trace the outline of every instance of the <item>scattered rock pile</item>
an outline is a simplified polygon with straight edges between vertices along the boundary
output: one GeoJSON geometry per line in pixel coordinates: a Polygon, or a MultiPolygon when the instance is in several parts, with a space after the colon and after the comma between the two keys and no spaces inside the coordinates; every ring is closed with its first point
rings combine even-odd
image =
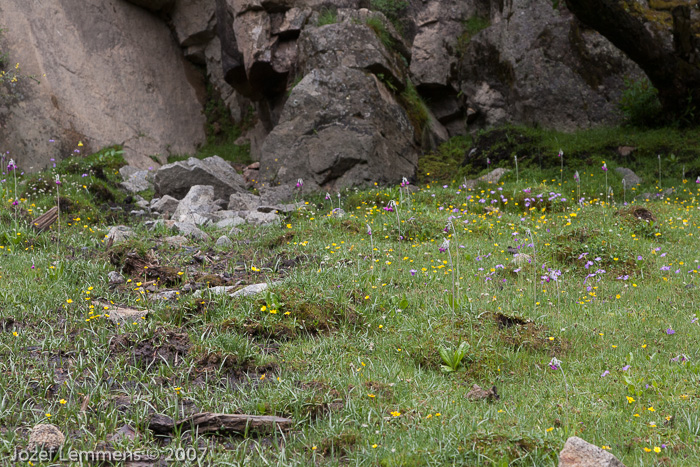
{"type": "MultiPolygon", "coordinates": [[[[202,160],[193,158],[163,166],[154,173],[139,170],[129,166],[124,167],[119,171],[124,179],[122,186],[126,191],[137,192],[154,188],[157,196],[149,202],[136,195],[136,204],[142,209],[131,213],[136,216],[158,218],[145,223],[152,229],[162,224],[186,237],[198,239],[210,239],[199,227],[212,225],[221,230],[229,230],[229,236],[241,232],[236,227],[242,224],[263,225],[279,224],[281,220],[280,214],[291,212],[303,205],[289,201],[302,192],[293,185],[283,185],[261,189],[260,196],[247,192],[245,179],[233,169],[229,163],[216,155],[202,160]]],[[[115,226],[105,235],[110,244],[122,243],[135,235],[129,227],[115,226]]],[[[216,243],[222,248],[231,241],[222,235],[216,243]]]]}

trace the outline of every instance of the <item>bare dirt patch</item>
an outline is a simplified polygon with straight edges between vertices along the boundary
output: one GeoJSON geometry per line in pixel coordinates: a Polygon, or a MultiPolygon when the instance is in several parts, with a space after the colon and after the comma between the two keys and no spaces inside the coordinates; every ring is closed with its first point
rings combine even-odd
{"type": "Polygon", "coordinates": [[[136,364],[143,367],[147,367],[153,364],[158,364],[164,362],[177,365],[189,351],[191,346],[189,335],[185,332],[177,332],[173,330],[168,330],[162,327],[156,329],[154,333],[151,337],[141,339],[140,337],[134,334],[125,334],[117,336],[110,344],[110,352],[117,354],[129,354],[136,364]]]}
{"type": "Polygon", "coordinates": [[[657,220],[653,213],[647,208],[643,206],[630,206],[630,207],[617,211],[617,215],[647,222],[656,222],[657,220]]]}
{"type": "Polygon", "coordinates": [[[522,318],[517,316],[508,316],[501,313],[490,313],[486,315],[496,323],[499,331],[497,335],[500,342],[514,349],[526,349],[532,351],[544,352],[553,356],[559,356],[569,348],[570,344],[567,339],[559,337],[554,337],[550,331],[544,326],[522,318]]]}

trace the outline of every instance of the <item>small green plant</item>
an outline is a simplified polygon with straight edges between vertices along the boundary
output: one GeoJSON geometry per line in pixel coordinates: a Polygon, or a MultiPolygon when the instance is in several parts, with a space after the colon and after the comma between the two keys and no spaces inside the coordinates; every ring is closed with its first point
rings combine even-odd
{"type": "Polygon", "coordinates": [[[381,12],[393,23],[397,22],[401,14],[406,8],[408,6],[408,2],[404,0],[371,0],[370,5],[371,9],[377,11],[381,12]]]}
{"type": "Polygon", "coordinates": [[[291,94],[293,90],[302,80],[304,76],[302,74],[298,74],[294,79],[290,85],[288,85],[287,97],[289,97],[291,94]]]}
{"type": "Polygon", "coordinates": [[[378,17],[369,17],[366,21],[366,25],[375,32],[380,41],[383,45],[389,49],[392,49],[394,46],[394,40],[392,37],[383,21],[378,17]]]}
{"type": "Polygon", "coordinates": [[[458,40],[458,51],[460,55],[464,53],[472,37],[490,25],[489,18],[475,15],[462,22],[463,31],[458,40]]]}
{"type": "Polygon", "coordinates": [[[618,106],[628,124],[633,126],[646,127],[659,126],[662,109],[658,96],[658,92],[647,78],[636,80],[629,78],[625,78],[625,86],[618,106]]]}
{"type": "Polygon", "coordinates": [[[466,355],[469,345],[467,342],[463,341],[455,351],[451,351],[444,347],[439,347],[439,353],[444,363],[441,367],[441,370],[446,373],[454,372],[458,370],[463,359],[466,355]]]}
{"type": "Polygon", "coordinates": [[[269,313],[276,314],[281,310],[284,305],[280,300],[279,296],[267,289],[265,293],[265,310],[269,311],[269,313]]]}
{"type": "Polygon", "coordinates": [[[398,89],[392,81],[386,77],[387,76],[382,73],[378,73],[376,76],[382,83],[386,85],[388,89],[394,93],[398,93],[398,89]]]}
{"type": "Polygon", "coordinates": [[[338,22],[337,13],[334,9],[326,9],[321,10],[319,17],[317,25],[320,27],[325,25],[334,24],[338,22]]]}
{"type": "Polygon", "coordinates": [[[427,107],[414,85],[408,80],[404,91],[400,94],[399,99],[400,102],[406,111],[409,119],[414,128],[416,138],[420,139],[421,136],[425,127],[429,121],[429,112],[427,107]]]}

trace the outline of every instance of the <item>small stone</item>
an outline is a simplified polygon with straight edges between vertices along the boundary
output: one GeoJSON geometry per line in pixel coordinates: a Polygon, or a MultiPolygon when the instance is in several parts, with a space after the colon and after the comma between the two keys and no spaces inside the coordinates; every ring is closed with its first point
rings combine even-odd
{"type": "Polygon", "coordinates": [[[193,297],[200,298],[204,293],[212,295],[220,295],[227,294],[235,288],[235,286],[214,286],[216,287],[211,287],[204,289],[205,288],[200,288],[193,293],[193,297]]]}
{"type": "Polygon", "coordinates": [[[27,447],[27,451],[32,452],[39,450],[54,452],[58,450],[65,441],[65,436],[56,426],[49,424],[38,424],[32,429],[30,433],[27,447]]]}
{"type": "Polygon", "coordinates": [[[106,233],[105,241],[114,245],[124,242],[136,235],[131,228],[121,225],[111,227],[107,234],[106,233]]]}
{"type": "Polygon", "coordinates": [[[174,421],[171,417],[161,414],[153,414],[150,419],[149,424],[149,429],[153,431],[157,434],[168,434],[173,429],[174,425],[174,421]]]}
{"type": "Polygon", "coordinates": [[[179,204],[179,201],[175,198],[168,195],[165,195],[156,201],[151,203],[151,209],[155,211],[159,212],[163,214],[168,213],[172,214],[176,211],[179,204]]]}
{"type": "Polygon", "coordinates": [[[168,290],[170,291],[157,292],[150,295],[150,298],[154,300],[176,300],[179,296],[179,292],[175,290],[168,290]]]}
{"type": "Polygon", "coordinates": [[[241,217],[235,216],[237,217],[227,218],[222,220],[214,224],[215,227],[221,229],[232,227],[236,227],[237,226],[245,223],[245,219],[241,217]]]}
{"type": "Polygon", "coordinates": [[[280,222],[280,218],[277,214],[271,213],[263,213],[255,211],[256,212],[251,212],[247,215],[246,220],[247,224],[260,225],[268,225],[280,222]]]}
{"type": "Polygon", "coordinates": [[[207,234],[195,226],[194,224],[185,222],[177,222],[173,225],[180,233],[188,237],[194,238],[198,240],[208,240],[211,238],[207,234]]]}
{"type": "Polygon", "coordinates": [[[618,154],[623,157],[626,157],[633,153],[636,149],[635,147],[629,146],[619,146],[617,149],[618,154]]]}
{"type": "Polygon", "coordinates": [[[474,384],[472,388],[466,396],[469,400],[498,400],[501,398],[497,393],[496,387],[494,385],[491,389],[487,390],[482,389],[479,385],[474,384]]]}
{"type": "Polygon", "coordinates": [[[146,170],[139,170],[134,172],[126,179],[119,185],[129,193],[136,193],[148,190],[154,187],[147,179],[148,171],[146,170]]]}
{"type": "Polygon", "coordinates": [[[108,273],[108,277],[109,285],[117,285],[125,283],[125,279],[119,272],[115,271],[111,271],[108,273]]]}
{"type": "Polygon", "coordinates": [[[174,246],[181,247],[186,245],[189,241],[186,237],[179,235],[177,236],[173,236],[167,237],[163,240],[169,245],[174,246]]]}
{"type": "Polygon", "coordinates": [[[149,310],[141,310],[129,307],[124,307],[117,305],[113,305],[110,303],[96,301],[96,305],[100,307],[102,313],[111,321],[116,324],[125,324],[143,321],[149,313],[149,310]]]}
{"type": "Polygon", "coordinates": [[[622,167],[617,167],[614,171],[621,175],[626,187],[629,188],[641,184],[643,181],[639,176],[634,173],[631,169],[622,167]]]}
{"type": "Polygon", "coordinates": [[[247,297],[256,295],[264,291],[269,287],[268,283],[260,283],[258,284],[254,284],[243,288],[239,290],[232,294],[232,297],[247,297]]]}
{"type": "Polygon", "coordinates": [[[115,442],[119,441],[123,439],[133,440],[137,437],[137,433],[135,429],[128,424],[126,424],[119,428],[111,437],[111,442],[115,442]]]}
{"type": "Polygon", "coordinates": [[[228,210],[234,210],[238,211],[243,210],[253,210],[257,208],[260,204],[260,197],[247,192],[242,193],[234,193],[230,195],[228,205],[228,210]]]}
{"type": "Polygon", "coordinates": [[[559,455],[559,467],[626,467],[614,455],[580,438],[574,436],[567,439],[563,449],[559,455]]]}
{"type": "Polygon", "coordinates": [[[225,235],[218,238],[215,244],[216,247],[223,248],[230,248],[233,244],[232,240],[226,236],[225,235]]]}

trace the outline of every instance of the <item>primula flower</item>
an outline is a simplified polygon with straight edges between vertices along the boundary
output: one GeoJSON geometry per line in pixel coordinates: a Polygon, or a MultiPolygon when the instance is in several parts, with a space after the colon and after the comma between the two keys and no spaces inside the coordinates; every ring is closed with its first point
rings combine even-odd
{"type": "Polygon", "coordinates": [[[671,329],[673,328],[669,328],[666,330],[666,334],[668,335],[672,335],[675,334],[675,330],[671,329]]]}
{"type": "Polygon", "coordinates": [[[555,357],[554,357],[550,360],[549,365],[549,367],[553,370],[559,370],[562,362],[555,357]]]}
{"type": "Polygon", "coordinates": [[[563,151],[564,150],[560,149],[558,155],[559,158],[562,158],[563,156],[563,151]]]}
{"type": "Polygon", "coordinates": [[[608,172],[608,169],[606,163],[604,162],[602,167],[601,168],[602,170],[606,172],[607,170],[608,172]]]}
{"type": "Polygon", "coordinates": [[[296,184],[296,188],[302,188],[303,186],[303,181],[300,177],[300,179],[298,179],[296,184]]]}
{"type": "Polygon", "coordinates": [[[574,175],[574,180],[577,182],[581,181],[580,180],[579,174],[577,170],[574,175]]]}

